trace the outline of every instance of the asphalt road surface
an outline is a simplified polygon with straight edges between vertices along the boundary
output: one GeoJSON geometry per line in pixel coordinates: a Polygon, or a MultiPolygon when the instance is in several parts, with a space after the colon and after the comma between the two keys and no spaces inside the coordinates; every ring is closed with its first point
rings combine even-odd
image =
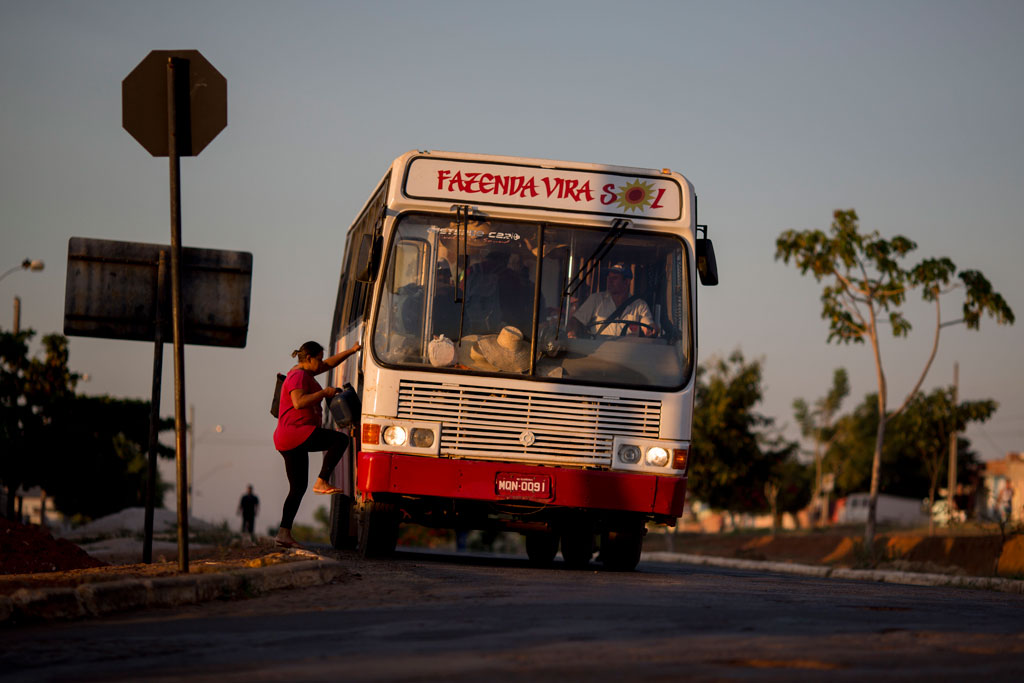
{"type": "Polygon", "coordinates": [[[135,613],[97,620],[8,628],[0,632],[0,680],[23,681],[287,681],[722,680],[951,680],[1024,681],[1024,596],[975,590],[893,585],[645,562],[636,573],[532,568],[519,558],[404,553],[389,561],[363,561],[348,553],[336,556],[350,568],[351,577],[334,585],[279,592],[254,599],[135,613]]]}

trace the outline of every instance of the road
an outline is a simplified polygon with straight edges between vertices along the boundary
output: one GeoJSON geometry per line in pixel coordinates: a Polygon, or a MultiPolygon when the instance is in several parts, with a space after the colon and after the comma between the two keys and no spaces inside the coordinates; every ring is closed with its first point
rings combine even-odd
{"type": "Polygon", "coordinates": [[[393,680],[850,680],[1021,680],[1024,670],[1024,596],[983,591],[870,583],[645,562],[636,573],[531,569],[521,558],[404,553],[390,561],[365,561],[348,554],[336,554],[350,569],[351,577],[335,585],[279,592],[250,600],[215,603],[71,623],[10,628],[0,635],[0,680],[162,681],[393,680]]]}

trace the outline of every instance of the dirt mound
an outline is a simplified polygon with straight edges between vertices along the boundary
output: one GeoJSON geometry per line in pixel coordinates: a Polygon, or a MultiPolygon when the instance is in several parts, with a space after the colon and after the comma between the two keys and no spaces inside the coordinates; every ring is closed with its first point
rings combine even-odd
{"type": "Polygon", "coordinates": [[[0,518],[0,574],[15,574],[62,571],[100,567],[107,564],[92,557],[72,542],[62,539],[56,539],[49,533],[38,526],[26,525],[0,518]]]}

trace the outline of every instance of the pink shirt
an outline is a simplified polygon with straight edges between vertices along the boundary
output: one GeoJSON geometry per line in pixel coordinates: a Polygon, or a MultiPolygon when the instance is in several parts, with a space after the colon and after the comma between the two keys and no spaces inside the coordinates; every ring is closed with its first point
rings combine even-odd
{"type": "Polygon", "coordinates": [[[295,368],[289,372],[283,385],[280,397],[278,425],[274,433],[274,445],[277,450],[286,451],[298,448],[322,422],[322,410],[320,402],[303,409],[294,409],[290,395],[292,391],[300,389],[307,394],[320,392],[322,388],[311,373],[300,368],[295,368]]]}

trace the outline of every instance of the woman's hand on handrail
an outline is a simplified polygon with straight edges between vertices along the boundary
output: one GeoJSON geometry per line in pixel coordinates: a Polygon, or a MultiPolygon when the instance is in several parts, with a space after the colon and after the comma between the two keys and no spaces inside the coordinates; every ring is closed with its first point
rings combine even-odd
{"type": "Polygon", "coordinates": [[[361,350],[361,344],[357,342],[350,349],[344,350],[323,360],[324,367],[319,371],[322,372],[338,366],[342,362],[350,356],[361,350]]]}

